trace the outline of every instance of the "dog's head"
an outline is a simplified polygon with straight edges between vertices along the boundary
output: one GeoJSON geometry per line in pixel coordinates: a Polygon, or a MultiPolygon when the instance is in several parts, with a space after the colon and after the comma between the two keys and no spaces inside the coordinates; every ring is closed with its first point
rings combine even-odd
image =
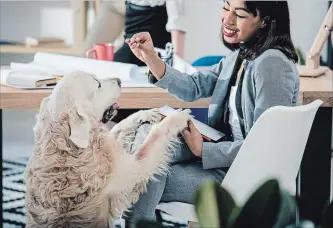
{"type": "Polygon", "coordinates": [[[59,118],[64,116],[68,117],[68,122],[70,129],[70,135],[69,139],[80,148],[87,148],[89,140],[90,131],[95,123],[102,121],[104,124],[116,115],[118,106],[116,102],[120,95],[121,91],[121,79],[115,78],[104,80],[98,80],[95,75],[90,74],[80,71],[76,71],[64,76],[54,89],[49,97],[43,99],[40,107],[40,111],[35,128],[38,128],[38,122],[43,120],[48,122],[59,121],[59,118]]]}

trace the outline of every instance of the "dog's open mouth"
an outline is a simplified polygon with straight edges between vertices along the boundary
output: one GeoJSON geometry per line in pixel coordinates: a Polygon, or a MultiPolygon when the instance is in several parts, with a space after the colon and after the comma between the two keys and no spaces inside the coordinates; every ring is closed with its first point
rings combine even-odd
{"type": "Polygon", "coordinates": [[[117,110],[119,107],[120,106],[116,103],[115,103],[112,105],[107,109],[105,111],[103,114],[102,120],[100,121],[105,124],[114,118],[117,114],[117,110]]]}

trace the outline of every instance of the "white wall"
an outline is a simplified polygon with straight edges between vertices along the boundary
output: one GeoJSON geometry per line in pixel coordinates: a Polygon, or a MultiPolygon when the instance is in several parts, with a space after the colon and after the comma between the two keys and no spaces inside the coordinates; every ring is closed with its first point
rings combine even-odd
{"type": "Polygon", "coordinates": [[[222,0],[187,0],[185,5],[187,10],[185,12],[188,19],[188,28],[186,37],[185,50],[185,59],[191,62],[200,57],[206,55],[226,55],[229,50],[222,45],[220,37],[221,23],[221,15],[223,4],[222,0]]]}
{"type": "MultiPolygon", "coordinates": [[[[0,0],[0,40],[8,40],[22,42],[26,36],[56,36],[65,40],[68,45],[73,44],[73,37],[72,30],[73,26],[72,13],[70,9],[70,2],[65,0],[33,1],[0,0]]],[[[27,62],[32,60],[33,54],[23,54],[7,53],[5,54],[1,54],[0,59],[1,64],[7,64],[13,61],[18,61],[27,62]]],[[[93,11],[89,10],[89,15],[91,15],[93,11]]],[[[92,21],[90,19],[90,26],[92,21]]]]}
{"type": "MultiPolygon", "coordinates": [[[[22,41],[26,35],[37,36],[59,36],[65,39],[67,43],[71,44],[73,40],[72,32],[72,19],[68,1],[6,1],[0,0],[0,40],[7,39],[18,41],[22,41]]],[[[222,5],[222,0],[186,0],[186,14],[189,20],[188,27],[188,32],[186,38],[185,55],[185,59],[191,62],[197,58],[204,55],[223,55],[227,53],[227,49],[221,44],[219,36],[220,28],[220,16],[222,5]]],[[[326,13],[328,5],[328,0],[289,0],[291,15],[291,26],[292,36],[295,46],[299,46],[303,52],[309,50],[326,13]]],[[[1,54],[1,63],[4,64],[14,60],[30,61],[33,55],[9,54],[1,54]]],[[[326,58],[326,51],[323,51],[323,57],[326,58]]]]}

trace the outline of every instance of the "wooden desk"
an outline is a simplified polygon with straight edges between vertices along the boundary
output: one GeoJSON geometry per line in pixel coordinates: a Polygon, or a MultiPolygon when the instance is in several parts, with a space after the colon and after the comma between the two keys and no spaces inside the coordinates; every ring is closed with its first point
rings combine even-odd
{"type": "MultiPolygon", "coordinates": [[[[119,100],[120,108],[126,109],[129,108],[143,108],[155,108],[160,107],[167,104],[172,107],[192,108],[199,107],[207,107],[210,99],[202,99],[198,101],[192,102],[183,102],[174,97],[164,90],[159,88],[122,88],[121,96],[119,100]]],[[[52,90],[28,90],[18,89],[1,85],[0,109],[34,109],[39,108],[42,99],[50,94],[52,90]]]]}
{"type": "Polygon", "coordinates": [[[322,106],[323,107],[332,107],[333,105],[333,71],[329,70],[326,74],[317,78],[313,78],[301,77],[300,80],[300,89],[299,100],[300,104],[308,104],[317,99],[319,99],[323,101],[324,102],[322,106]]]}
{"type": "MultiPolygon", "coordinates": [[[[172,107],[193,108],[204,108],[208,107],[209,99],[203,99],[193,102],[182,102],[164,90],[159,88],[122,88],[122,94],[119,101],[121,108],[152,108],[159,107],[166,104],[172,107]]],[[[333,74],[330,70],[326,75],[316,78],[301,78],[300,86],[299,103],[302,104],[307,104],[317,99],[320,99],[324,101],[323,107],[333,107],[333,88],[332,84],[333,78],[333,74]]],[[[52,90],[25,90],[8,87],[1,85],[0,109],[34,109],[38,108],[42,99],[50,94],[52,90]]]]}

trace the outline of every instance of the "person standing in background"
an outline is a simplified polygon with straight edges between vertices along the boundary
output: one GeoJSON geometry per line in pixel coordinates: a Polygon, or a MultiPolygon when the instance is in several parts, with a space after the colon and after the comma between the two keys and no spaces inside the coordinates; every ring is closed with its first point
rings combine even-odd
{"type": "MultiPolygon", "coordinates": [[[[180,57],[184,57],[185,29],[184,0],[126,0],[125,21],[125,31],[124,38],[126,39],[131,37],[138,32],[149,32],[154,40],[155,47],[164,49],[166,44],[169,42],[173,43],[175,53],[180,57]]],[[[120,62],[132,63],[141,66],[145,66],[145,63],[138,59],[132,52],[125,42],[122,47],[115,53],[115,61],[120,62]]]]}
{"type": "MultiPolygon", "coordinates": [[[[184,54],[184,49],[186,29],[186,24],[184,6],[184,0],[118,0],[114,1],[104,0],[101,11],[97,16],[96,21],[87,37],[86,42],[87,49],[91,47],[94,43],[107,42],[113,42],[121,31],[121,28],[125,28],[123,38],[126,39],[131,37],[135,34],[141,32],[149,32],[154,40],[154,46],[158,48],[164,49],[166,44],[170,41],[173,45],[174,53],[183,58],[184,54]],[[125,9],[121,7],[125,5],[125,9]],[[107,41],[106,38],[111,39],[107,41]]],[[[128,45],[123,41],[122,46],[115,52],[114,61],[118,62],[135,64],[139,66],[145,66],[146,64],[140,60],[133,54],[128,45]]],[[[136,109],[121,109],[113,120],[117,123],[139,110],[136,109]]]]}
{"type": "Polygon", "coordinates": [[[93,48],[94,44],[99,43],[113,43],[116,52],[123,44],[124,40],[123,35],[125,20],[125,0],[103,0],[92,25],[87,34],[84,41],[84,50],[86,51],[93,48]]]}
{"type": "Polygon", "coordinates": [[[174,52],[179,56],[184,58],[184,49],[186,29],[186,24],[184,8],[184,0],[104,0],[100,10],[97,15],[94,23],[85,40],[85,50],[90,49],[96,43],[101,43],[108,42],[112,43],[116,42],[115,62],[120,62],[136,64],[143,67],[146,64],[136,58],[128,47],[128,45],[124,43],[124,39],[132,37],[135,33],[142,32],[149,32],[154,40],[155,47],[164,49],[167,42],[171,42],[174,48],[174,52]]]}

